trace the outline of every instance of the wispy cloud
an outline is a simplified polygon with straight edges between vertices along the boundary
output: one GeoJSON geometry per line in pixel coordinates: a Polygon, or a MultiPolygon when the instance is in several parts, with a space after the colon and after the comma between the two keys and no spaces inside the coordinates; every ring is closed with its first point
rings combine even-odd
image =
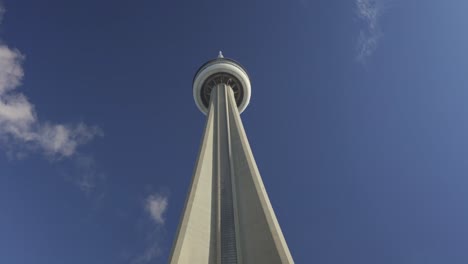
{"type": "Polygon", "coordinates": [[[164,231],[165,217],[165,213],[167,209],[168,205],[168,196],[160,193],[155,193],[147,196],[144,203],[144,210],[146,211],[147,217],[152,221],[151,231],[147,232],[146,236],[146,246],[142,253],[133,258],[130,264],[146,264],[152,262],[163,253],[162,239],[162,235],[164,231]]]}
{"type": "MultiPolygon", "coordinates": [[[[0,40],[0,144],[9,146],[13,145],[25,150],[39,149],[49,157],[56,158],[69,157],[76,153],[77,147],[92,140],[95,136],[102,135],[102,131],[97,126],[89,126],[83,123],[71,124],[67,124],[53,123],[49,121],[40,121],[34,105],[30,102],[26,96],[17,90],[21,83],[24,76],[24,71],[22,66],[25,56],[16,49],[11,48],[4,44],[0,40]]],[[[0,22],[5,9],[0,5],[0,22]]]]}
{"type": "MultiPolygon", "coordinates": [[[[94,160],[91,156],[76,152],[78,147],[90,141],[97,136],[103,136],[101,129],[96,126],[89,126],[81,122],[77,123],[55,123],[45,120],[40,120],[35,107],[24,94],[18,91],[24,77],[24,72],[22,64],[26,57],[18,50],[8,47],[0,38],[0,151],[4,151],[9,158],[16,159],[23,158],[33,151],[38,151],[42,153],[50,160],[55,160],[67,158],[67,163],[70,167],[61,172],[71,180],[88,196],[95,190],[98,184],[104,180],[103,174],[98,171],[94,160]]],[[[0,2],[0,23],[1,23],[5,9],[0,2]]]]}
{"type": "Polygon", "coordinates": [[[158,257],[161,256],[163,251],[162,248],[161,242],[157,239],[153,238],[151,244],[148,245],[145,250],[141,255],[139,255],[131,261],[131,264],[146,264],[151,262],[158,257]]]}
{"type": "Polygon", "coordinates": [[[92,197],[97,198],[103,196],[105,191],[106,178],[106,174],[102,172],[95,160],[93,156],[89,154],[77,153],[70,159],[65,162],[61,162],[60,170],[60,174],[66,179],[73,183],[88,197],[92,197]]]}
{"type": "Polygon", "coordinates": [[[356,4],[357,14],[358,18],[364,23],[359,33],[357,48],[357,59],[361,62],[365,62],[367,58],[371,56],[375,51],[382,34],[379,24],[379,20],[381,16],[383,9],[383,0],[356,0],[356,4]]]}
{"type": "Polygon", "coordinates": [[[152,219],[156,224],[163,225],[165,221],[164,216],[166,210],[168,205],[168,198],[159,194],[152,194],[147,197],[145,207],[152,219]]]}

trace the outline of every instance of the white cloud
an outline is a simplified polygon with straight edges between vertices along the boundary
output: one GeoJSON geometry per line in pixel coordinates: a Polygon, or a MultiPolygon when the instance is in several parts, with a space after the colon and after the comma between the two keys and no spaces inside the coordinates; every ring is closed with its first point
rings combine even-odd
{"type": "Polygon", "coordinates": [[[0,48],[0,94],[4,94],[7,91],[16,88],[21,82],[22,77],[23,78],[24,74],[23,70],[21,66],[21,62],[23,61],[24,57],[18,50],[14,50],[10,49],[4,45],[1,45],[0,48]]]}
{"type": "Polygon", "coordinates": [[[164,196],[157,194],[152,194],[154,195],[149,195],[146,200],[145,207],[145,208],[150,215],[151,218],[156,224],[163,225],[165,221],[164,216],[166,210],[168,205],[168,198],[164,196]]]}
{"type": "Polygon", "coordinates": [[[77,154],[74,159],[74,165],[77,172],[77,176],[75,177],[76,183],[82,192],[83,191],[86,195],[89,195],[95,191],[99,184],[103,184],[105,180],[105,175],[98,170],[97,165],[93,157],[89,155],[77,154]]]}
{"type": "Polygon", "coordinates": [[[363,28],[360,30],[357,47],[357,59],[362,62],[363,62],[374,53],[377,47],[378,42],[382,35],[381,30],[379,26],[379,21],[383,8],[383,0],[356,0],[357,14],[358,18],[363,22],[363,28]]]}
{"type": "Polygon", "coordinates": [[[144,249],[138,254],[131,259],[130,264],[145,264],[153,262],[162,255],[164,247],[162,241],[164,231],[165,215],[168,205],[168,196],[160,193],[155,193],[147,196],[144,202],[144,209],[152,223],[151,224],[150,230],[145,230],[146,241],[146,245],[144,249]]]}
{"type": "MultiPolygon", "coordinates": [[[[25,58],[18,50],[10,48],[4,44],[0,44],[0,144],[6,145],[10,144],[19,145],[25,148],[39,148],[46,154],[51,157],[59,158],[72,156],[76,151],[77,147],[89,141],[98,135],[102,135],[101,131],[98,127],[88,126],[82,123],[74,124],[54,124],[50,122],[41,122],[38,118],[34,105],[30,102],[26,96],[16,90],[21,84],[24,74],[22,63],[25,58]]],[[[0,5],[0,22],[5,9],[0,5]]]]}

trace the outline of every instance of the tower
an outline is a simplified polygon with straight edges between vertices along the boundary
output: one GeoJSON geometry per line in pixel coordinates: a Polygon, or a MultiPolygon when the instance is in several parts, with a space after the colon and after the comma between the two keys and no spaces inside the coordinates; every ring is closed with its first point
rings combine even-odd
{"type": "Polygon", "coordinates": [[[249,145],[240,116],[249,103],[251,94],[251,84],[246,70],[238,63],[230,59],[224,58],[220,52],[218,58],[209,61],[200,67],[193,80],[193,95],[197,106],[207,117],[202,143],[196,164],[188,196],[169,261],[170,264],[261,264],[294,263],[269,200],[249,145]]]}

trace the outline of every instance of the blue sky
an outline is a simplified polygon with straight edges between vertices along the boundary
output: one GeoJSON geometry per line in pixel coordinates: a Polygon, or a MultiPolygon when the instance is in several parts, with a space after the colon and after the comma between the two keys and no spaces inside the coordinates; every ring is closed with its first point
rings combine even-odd
{"type": "Polygon", "coordinates": [[[63,1],[2,0],[0,33],[0,263],[135,264],[166,263],[186,196],[205,120],[194,104],[191,89],[192,78],[199,66],[222,50],[225,56],[241,62],[248,70],[252,83],[252,100],[242,117],[258,165],[277,216],[296,263],[374,263],[385,264],[468,263],[468,73],[467,1],[396,0],[146,1],[101,0],[63,1]]]}

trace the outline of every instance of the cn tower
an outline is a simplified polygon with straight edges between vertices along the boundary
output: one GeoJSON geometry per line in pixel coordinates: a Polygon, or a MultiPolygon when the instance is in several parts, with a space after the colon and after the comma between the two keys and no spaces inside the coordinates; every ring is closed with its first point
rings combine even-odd
{"type": "Polygon", "coordinates": [[[233,60],[224,58],[221,52],[218,57],[203,64],[196,73],[193,82],[193,94],[196,105],[207,117],[203,138],[187,199],[169,260],[169,264],[263,264],[294,263],[267,194],[251,150],[240,115],[248,106],[251,95],[251,85],[249,77],[243,66],[233,60]]]}

